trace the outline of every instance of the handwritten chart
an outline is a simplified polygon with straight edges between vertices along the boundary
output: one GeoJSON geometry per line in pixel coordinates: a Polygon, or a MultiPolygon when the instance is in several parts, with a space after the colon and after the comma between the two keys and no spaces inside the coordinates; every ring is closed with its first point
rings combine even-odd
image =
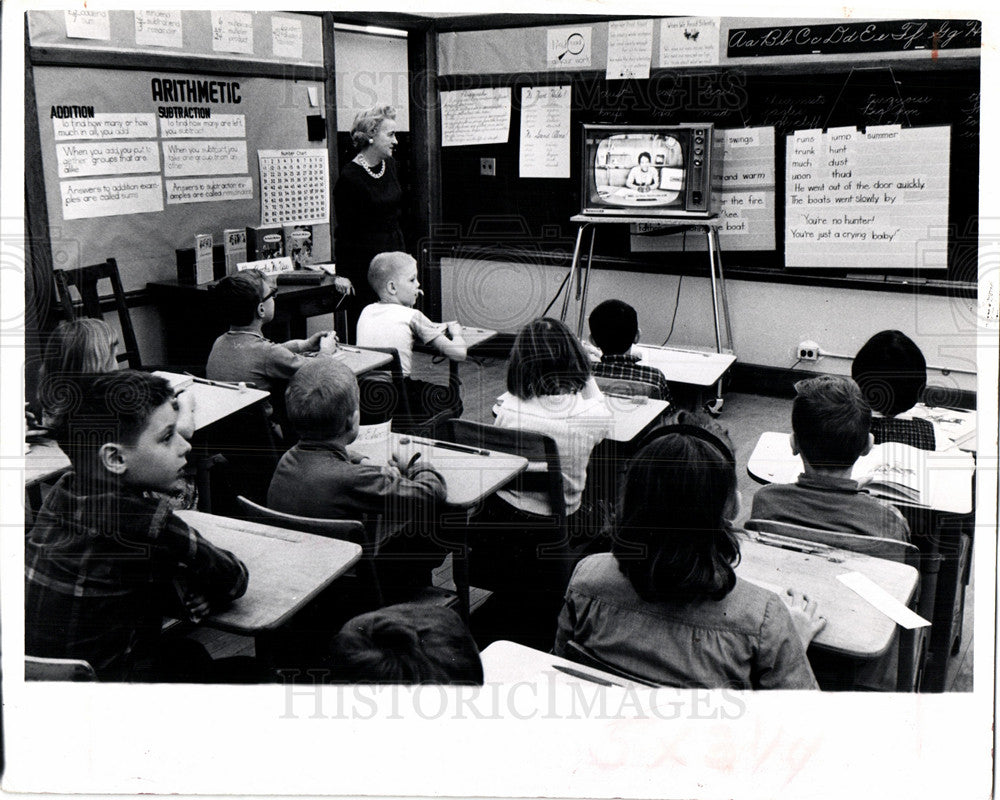
{"type": "Polygon", "coordinates": [[[785,262],[787,267],[821,267],[845,269],[946,269],[946,248],[920,246],[939,237],[947,225],[948,213],[950,126],[902,129],[899,125],[868,126],[864,131],[852,127],[796,131],[786,139],[786,179],[785,262]]]}
{"type": "Polygon", "coordinates": [[[571,87],[567,85],[546,87],[521,87],[521,113],[519,167],[519,177],[541,177],[570,178],[570,137],[571,87]]]}
{"type": "Polygon", "coordinates": [[[442,147],[507,142],[509,135],[511,108],[511,91],[508,87],[445,91],[440,93],[442,147]]]}

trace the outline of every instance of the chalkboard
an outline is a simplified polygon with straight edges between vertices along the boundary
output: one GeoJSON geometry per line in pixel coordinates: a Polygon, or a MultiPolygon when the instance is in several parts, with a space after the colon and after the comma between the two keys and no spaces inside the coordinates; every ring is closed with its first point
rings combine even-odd
{"type": "MultiPolygon", "coordinates": [[[[571,247],[576,227],[568,218],[580,211],[580,126],[584,123],[644,124],[707,121],[721,128],[773,126],[775,130],[776,209],[774,250],[740,253],[739,266],[757,269],[784,270],[784,182],[786,136],[797,130],[869,125],[950,126],[950,149],[947,268],[920,273],[926,277],[969,284],[977,281],[980,74],[977,66],[915,67],[911,64],[853,69],[847,66],[810,74],[729,68],[698,71],[654,71],[648,80],[607,81],[602,73],[546,73],[482,76],[456,76],[439,79],[440,90],[509,85],[512,89],[511,136],[506,144],[441,148],[443,217],[462,237],[474,240],[485,222],[516,233],[512,239],[530,239],[531,246],[560,251],[571,247]],[[520,179],[517,174],[520,88],[525,86],[572,84],[570,179],[520,179]],[[480,176],[479,161],[483,157],[496,158],[496,177],[480,176]]],[[[628,226],[603,226],[594,255],[608,266],[649,266],[664,261],[631,251],[628,226]]],[[[671,254],[671,265],[692,264],[703,255],[671,254]]],[[[859,264],[856,272],[878,270],[878,264],[859,264]]]]}

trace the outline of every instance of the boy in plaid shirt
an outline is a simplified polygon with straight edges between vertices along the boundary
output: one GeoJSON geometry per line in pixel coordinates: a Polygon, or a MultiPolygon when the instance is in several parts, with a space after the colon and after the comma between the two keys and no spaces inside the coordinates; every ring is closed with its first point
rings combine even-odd
{"type": "Polygon", "coordinates": [[[101,680],[182,680],[210,666],[207,654],[195,643],[181,639],[169,645],[161,639],[163,617],[172,616],[195,622],[244,594],[248,581],[247,567],[232,554],[210,544],[172,512],[166,500],[144,497],[144,490],[168,492],[184,477],[185,457],[192,446],[178,432],[178,405],[168,381],[150,374],[127,370],[81,379],[79,403],[67,413],[67,452],[73,468],[52,487],[25,542],[25,653],[34,656],[88,660],[101,680]]]}
{"type": "Polygon", "coordinates": [[[591,366],[594,377],[635,381],[650,384],[654,387],[652,398],[671,402],[671,393],[665,377],[659,369],[638,363],[640,357],[630,353],[631,346],[639,341],[640,333],[635,309],[623,301],[612,299],[603,302],[593,309],[589,317],[591,340],[602,352],[601,361],[591,366]]]}

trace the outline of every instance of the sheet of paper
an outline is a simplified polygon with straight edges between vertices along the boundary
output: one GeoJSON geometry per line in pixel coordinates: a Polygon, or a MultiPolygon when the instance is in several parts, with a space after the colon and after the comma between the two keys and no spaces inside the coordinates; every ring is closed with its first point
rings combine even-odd
{"type": "Polygon", "coordinates": [[[108,11],[81,10],[68,10],[64,12],[67,38],[77,38],[97,40],[110,40],[110,20],[108,11]]]}
{"type": "Polygon", "coordinates": [[[509,137],[511,106],[511,91],[509,87],[500,87],[440,92],[441,114],[442,146],[455,146],[507,142],[509,137]]]}
{"type": "Polygon", "coordinates": [[[388,462],[391,454],[391,421],[383,423],[359,426],[358,434],[350,449],[356,448],[370,459],[371,463],[381,465],[388,462]]]}
{"type": "Polygon", "coordinates": [[[883,614],[905,628],[912,629],[931,625],[931,623],[920,616],[891,596],[883,589],[866,576],[857,572],[850,572],[836,576],[839,581],[855,592],[883,614]]]}
{"type": "Polygon", "coordinates": [[[273,16],[272,21],[272,54],[276,57],[288,58],[301,61],[303,50],[303,37],[302,24],[300,20],[286,17],[273,16]]]}
{"type": "Polygon", "coordinates": [[[675,17],[662,19],[660,23],[660,53],[659,62],[661,68],[718,65],[720,48],[720,19],[716,17],[675,17]]]}
{"type": "Polygon", "coordinates": [[[190,138],[244,138],[246,134],[245,114],[213,114],[209,119],[160,119],[160,136],[165,139],[190,138]]]}
{"type": "Polygon", "coordinates": [[[649,19],[613,21],[608,23],[608,43],[606,76],[607,80],[620,79],[649,79],[652,54],[652,42],[653,20],[649,19]]]}
{"type": "Polygon", "coordinates": [[[75,142],[56,144],[56,150],[59,178],[99,175],[132,174],[154,172],[160,169],[159,151],[154,141],[121,142],[75,142]]]}
{"type": "Polygon", "coordinates": [[[63,219],[67,220],[163,211],[163,190],[161,177],[157,175],[147,175],[142,177],[106,178],[60,181],[63,219]]]}
{"type": "Polygon", "coordinates": [[[580,26],[553,28],[546,30],[547,54],[546,62],[548,67],[562,69],[574,67],[590,67],[592,60],[592,28],[588,26],[580,26]]]}
{"type": "Polygon", "coordinates": [[[167,204],[173,204],[252,199],[253,195],[252,179],[248,176],[242,176],[171,179],[166,180],[167,204]]]}
{"type": "Polygon", "coordinates": [[[90,139],[130,139],[157,138],[155,118],[153,113],[114,112],[112,113],[96,113],[90,118],[60,118],[56,117],[52,119],[55,142],[90,139]]]}
{"type": "Polygon", "coordinates": [[[254,51],[253,42],[253,17],[251,13],[245,12],[223,11],[212,11],[211,15],[212,19],[212,47],[215,52],[224,52],[239,53],[252,55],[254,51]]]}
{"type": "Polygon", "coordinates": [[[330,222],[328,153],[325,147],[290,150],[258,150],[261,193],[261,225],[292,223],[313,224],[325,224],[330,222]]]}
{"type": "Polygon", "coordinates": [[[570,131],[571,87],[567,86],[521,87],[521,99],[519,173],[520,178],[538,177],[570,178],[570,131]]]}
{"type": "Polygon", "coordinates": [[[848,269],[877,264],[880,269],[944,269],[947,265],[947,245],[942,233],[948,225],[950,126],[911,128],[890,125],[870,126],[863,131],[854,128],[796,131],[787,138],[785,184],[785,262],[787,267],[822,267],[848,269]]]}
{"type": "Polygon", "coordinates": [[[171,141],[162,143],[165,176],[212,175],[246,173],[248,169],[246,142],[241,140],[231,141],[193,141],[171,141]]]}
{"type": "Polygon", "coordinates": [[[183,32],[181,11],[153,10],[135,10],[134,15],[134,20],[136,44],[143,46],[158,46],[179,49],[183,48],[183,32]]]}

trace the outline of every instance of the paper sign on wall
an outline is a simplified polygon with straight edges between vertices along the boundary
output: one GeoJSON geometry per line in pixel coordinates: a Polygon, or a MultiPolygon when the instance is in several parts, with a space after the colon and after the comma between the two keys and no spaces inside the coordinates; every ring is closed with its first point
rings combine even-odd
{"type": "Polygon", "coordinates": [[[160,133],[162,138],[166,139],[189,138],[244,138],[246,134],[245,114],[214,114],[209,119],[191,119],[177,118],[160,120],[160,133]]]}
{"type": "Polygon", "coordinates": [[[509,87],[502,87],[440,92],[441,112],[442,146],[452,146],[507,142],[509,137],[511,105],[511,91],[509,87]]]}
{"type": "Polygon", "coordinates": [[[652,54],[652,35],[653,25],[652,20],[631,20],[608,22],[608,46],[606,76],[607,80],[618,79],[648,79],[652,54]]]}
{"type": "Polygon", "coordinates": [[[941,246],[939,232],[946,229],[948,217],[950,126],[911,128],[888,125],[868,127],[863,131],[852,127],[796,131],[787,137],[785,188],[785,262],[787,267],[821,267],[853,269],[877,266],[881,269],[946,269],[948,248],[941,246]]]}
{"type": "Polygon", "coordinates": [[[133,139],[156,138],[155,116],[151,113],[95,113],[91,118],[52,118],[54,137],[57,142],[73,140],[96,139],[104,140],[111,139],[133,139]]]}
{"type": "Polygon", "coordinates": [[[163,211],[162,181],[158,174],[138,177],[114,178],[102,178],[60,182],[63,220],[67,220],[163,211]]]}
{"type": "Polygon", "coordinates": [[[80,176],[147,173],[160,170],[159,152],[155,141],[143,142],[85,142],[56,144],[58,171],[59,178],[80,176]]]}
{"type": "Polygon", "coordinates": [[[328,151],[324,148],[289,150],[258,150],[261,199],[261,225],[290,223],[295,222],[305,224],[325,224],[330,222],[328,151]]]}
{"type": "Polygon", "coordinates": [[[159,46],[179,49],[183,48],[182,16],[180,11],[152,10],[135,10],[134,15],[136,45],[149,46],[159,46]]]}
{"type": "Polygon", "coordinates": [[[165,176],[173,176],[245,173],[248,171],[246,142],[241,140],[233,141],[193,141],[174,141],[162,143],[165,176]]]}
{"type": "Polygon", "coordinates": [[[519,174],[520,178],[537,177],[570,178],[570,131],[571,87],[567,86],[523,87],[521,91],[519,174]]]}
{"type": "Polygon", "coordinates": [[[97,40],[110,40],[110,20],[108,11],[74,10],[66,10],[64,14],[67,38],[77,38],[97,40]]]}
{"type": "Polygon", "coordinates": [[[546,66],[553,68],[590,67],[592,59],[592,28],[587,26],[575,26],[569,27],[554,28],[546,30],[547,53],[546,66]]]}
{"type": "Polygon", "coordinates": [[[214,11],[210,14],[212,18],[212,46],[215,52],[229,52],[247,54],[253,54],[253,19],[252,14],[246,12],[214,11]]]}
{"type": "Polygon", "coordinates": [[[281,57],[301,60],[303,51],[303,37],[302,24],[300,20],[275,16],[272,19],[272,54],[276,57],[281,57]]]}
{"type": "Polygon", "coordinates": [[[660,64],[661,68],[715,65],[719,65],[720,37],[720,18],[698,17],[676,17],[662,19],[660,25],[660,64]]]}
{"type": "Polygon", "coordinates": [[[168,179],[166,183],[167,203],[173,204],[253,199],[252,180],[249,176],[230,176],[217,178],[196,178],[168,179]]]}

